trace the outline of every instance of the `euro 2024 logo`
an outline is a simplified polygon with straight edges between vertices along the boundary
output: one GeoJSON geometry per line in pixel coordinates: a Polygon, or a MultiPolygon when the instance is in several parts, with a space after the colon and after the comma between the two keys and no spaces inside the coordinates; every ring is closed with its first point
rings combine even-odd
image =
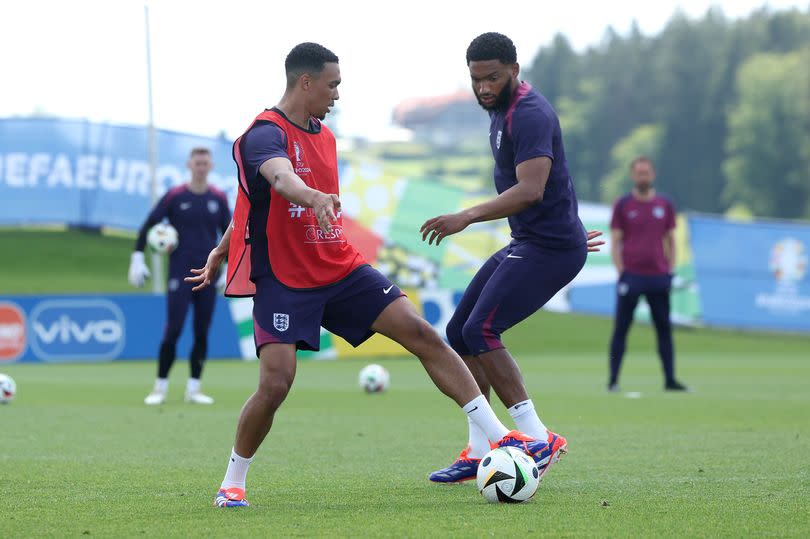
{"type": "Polygon", "coordinates": [[[804,277],[807,269],[808,259],[804,246],[801,241],[793,238],[786,238],[776,243],[772,249],[769,268],[778,282],[786,285],[796,283],[804,277]]]}
{"type": "Polygon", "coordinates": [[[303,161],[304,159],[304,154],[303,150],[297,141],[293,141],[293,148],[295,160],[295,165],[294,170],[296,174],[308,174],[311,172],[311,168],[306,166],[303,161]]]}
{"type": "Polygon", "coordinates": [[[795,316],[802,316],[803,312],[810,310],[810,296],[800,295],[799,282],[805,277],[808,264],[808,256],[804,244],[797,239],[788,237],[781,240],[772,247],[769,268],[777,282],[777,289],[772,293],[758,293],[755,298],[755,305],[777,314],[795,316]]]}

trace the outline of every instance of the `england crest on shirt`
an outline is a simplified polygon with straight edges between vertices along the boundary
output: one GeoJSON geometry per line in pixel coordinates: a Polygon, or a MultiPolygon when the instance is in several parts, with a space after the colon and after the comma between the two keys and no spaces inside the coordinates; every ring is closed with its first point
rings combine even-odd
{"type": "Polygon", "coordinates": [[[282,313],[274,313],[273,318],[273,324],[276,330],[282,332],[286,331],[289,327],[289,315],[282,313]]]}
{"type": "Polygon", "coordinates": [[[652,211],[653,216],[658,219],[663,219],[665,215],[665,211],[663,207],[659,206],[655,206],[652,211]]]}
{"type": "Polygon", "coordinates": [[[218,202],[214,200],[209,200],[207,204],[208,209],[210,213],[215,213],[218,211],[219,207],[218,202]]]}

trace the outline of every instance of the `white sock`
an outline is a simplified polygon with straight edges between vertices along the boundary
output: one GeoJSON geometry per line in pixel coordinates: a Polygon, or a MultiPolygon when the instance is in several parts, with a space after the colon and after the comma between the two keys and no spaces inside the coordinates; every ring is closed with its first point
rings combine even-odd
{"type": "Polygon", "coordinates": [[[498,441],[506,435],[509,431],[499,420],[492,409],[489,403],[483,395],[480,395],[465,405],[463,409],[470,419],[480,428],[487,438],[494,441],[498,441]]]}
{"type": "Polygon", "coordinates": [[[154,385],[153,392],[162,393],[166,393],[168,389],[168,378],[157,378],[154,385]]]}
{"type": "Polygon", "coordinates": [[[538,440],[546,440],[548,436],[548,430],[537,415],[533,402],[531,399],[517,403],[508,409],[509,414],[514,420],[518,430],[538,440]]]}
{"type": "Polygon", "coordinates": [[[187,381],[186,390],[187,393],[198,393],[200,390],[200,379],[189,378],[187,381]]]}
{"type": "Polygon", "coordinates": [[[468,415],[469,443],[470,448],[468,456],[472,458],[480,459],[490,451],[490,442],[486,435],[468,415]]]}
{"type": "Polygon", "coordinates": [[[226,473],[221,485],[221,489],[236,487],[244,489],[245,487],[246,476],[251,462],[254,458],[244,458],[235,453],[235,450],[232,449],[226,473]]]}

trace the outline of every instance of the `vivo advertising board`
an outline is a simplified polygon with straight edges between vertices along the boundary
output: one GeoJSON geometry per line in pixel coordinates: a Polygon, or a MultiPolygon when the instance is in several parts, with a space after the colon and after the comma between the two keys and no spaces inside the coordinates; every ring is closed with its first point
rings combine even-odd
{"type": "Polygon", "coordinates": [[[808,260],[810,256],[810,224],[762,221],[746,223],[729,221],[719,218],[691,216],[689,220],[696,276],[699,283],[703,317],[706,324],[742,328],[810,332],[810,277],[808,273],[808,260]]]}
{"type": "Polygon", "coordinates": [[[104,299],[74,299],[70,300],[46,300],[37,304],[31,312],[29,320],[30,342],[34,355],[44,361],[91,360],[105,360],[119,357],[126,343],[126,324],[124,314],[115,303],[104,299]]]}
{"type": "MultiPolygon", "coordinates": [[[[156,357],[165,324],[166,309],[165,296],[132,294],[105,296],[21,296],[0,298],[0,362],[23,361],[58,362],[81,361],[108,361],[116,359],[136,359],[156,357]]],[[[237,332],[226,299],[218,297],[209,334],[209,357],[231,358],[240,356],[237,332]]],[[[192,345],[191,311],[177,346],[178,358],[187,357],[192,345]]]]}

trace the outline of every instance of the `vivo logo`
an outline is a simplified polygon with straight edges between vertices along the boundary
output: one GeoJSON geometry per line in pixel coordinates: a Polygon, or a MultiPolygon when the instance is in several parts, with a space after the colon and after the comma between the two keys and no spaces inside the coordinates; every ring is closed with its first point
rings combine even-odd
{"type": "Polygon", "coordinates": [[[58,341],[65,344],[74,341],[78,343],[87,343],[93,340],[102,343],[115,343],[121,338],[123,331],[121,324],[115,320],[108,320],[88,321],[83,325],[66,315],[62,315],[47,328],[38,322],[33,323],[34,330],[38,339],[49,344],[58,341]]]}
{"type": "Polygon", "coordinates": [[[118,306],[111,301],[99,299],[78,299],[74,300],[47,300],[40,303],[32,310],[30,318],[31,348],[37,357],[46,361],[75,360],[104,360],[116,358],[121,352],[125,343],[125,322],[123,314],[118,306]]]}

